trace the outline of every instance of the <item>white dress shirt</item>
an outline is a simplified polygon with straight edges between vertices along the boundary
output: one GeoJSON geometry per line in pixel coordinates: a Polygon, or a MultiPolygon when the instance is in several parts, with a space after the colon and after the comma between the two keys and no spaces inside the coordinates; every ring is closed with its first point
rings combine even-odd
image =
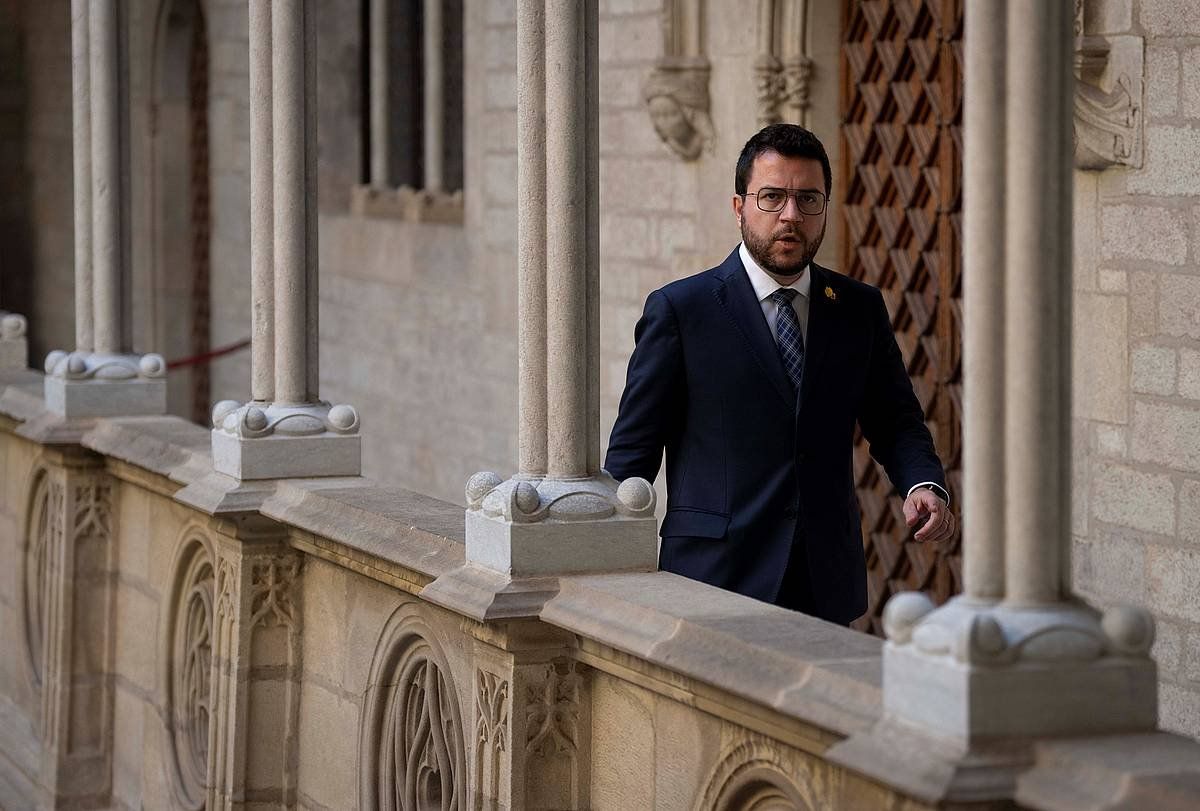
{"type": "MultiPolygon", "coordinates": [[[[777,331],[778,305],[771,297],[776,290],[786,287],[796,290],[797,294],[792,300],[791,305],[795,311],[807,346],[811,276],[810,267],[806,266],[797,280],[789,285],[782,285],[761,268],[743,243],[739,245],[739,254],[773,338],[778,341],[777,331]]],[[[923,487],[931,489],[948,504],[950,494],[935,482],[921,482],[912,486],[906,495],[910,496],[914,491],[923,487]]]]}

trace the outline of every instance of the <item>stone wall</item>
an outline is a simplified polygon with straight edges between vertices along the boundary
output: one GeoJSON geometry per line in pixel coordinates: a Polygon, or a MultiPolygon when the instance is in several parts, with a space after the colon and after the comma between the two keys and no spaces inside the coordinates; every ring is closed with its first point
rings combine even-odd
{"type": "Polygon", "coordinates": [[[1200,608],[1195,596],[1200,589],[1200,274],[1200,173],[1200,8],[1183,0],[1114,0],[1097,4],[1088,27],[1096,33],[1135,34],[1145,41],[1144,162],[1140,167],[1076,173],[1075,216],[1075,449],[1074,571],[1076,588],[1101,606],[1124,601],[1145,605],[1156,614],[1158,639],[1154,651],[1161,672],[1161,718],[1165,727],[1200,736],[1200,608]]]}

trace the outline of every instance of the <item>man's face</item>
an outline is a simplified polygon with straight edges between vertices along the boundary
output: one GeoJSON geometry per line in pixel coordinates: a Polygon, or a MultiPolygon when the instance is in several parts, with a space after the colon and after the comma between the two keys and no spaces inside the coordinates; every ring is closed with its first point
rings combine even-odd
{"type": "MultiPolygon", "coordinates": [[[[818,215],[804,215],[799,211],[795,197],[790,194],[783,210],[773,213],[761,211],[753,194],[744,198],[734,194],[733,209],[741,230],[743,241],[751,255],[763,269],[776,278],[790,281],[800,274],[817,253],[824,236],[828,207],[818,215]]],[[[824,179],[820,162],[814,159],[785,157],[771,150],[759,155],[753,162],[747,192],[756,193],[765,186],[796,191],[801,190],[825,193],[824,179]]]]}

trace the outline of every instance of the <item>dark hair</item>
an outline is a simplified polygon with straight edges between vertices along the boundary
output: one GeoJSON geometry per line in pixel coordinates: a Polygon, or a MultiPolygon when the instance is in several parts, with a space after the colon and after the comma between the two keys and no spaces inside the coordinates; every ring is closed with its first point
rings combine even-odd
{"type": "Polygon", "coordinates": [[[817,160],[821,164],[825,185],[826,196],[830,193],[832,182],[830,162],[822,143],[812,132],[798,125],[786,123],[779,123],[766,126],[749,139],[744,146],[737,161],[735,179],[735,194],[745,195],[755,159],[762,153],[775,152],[787,158],[800,158],[817,160]]]}

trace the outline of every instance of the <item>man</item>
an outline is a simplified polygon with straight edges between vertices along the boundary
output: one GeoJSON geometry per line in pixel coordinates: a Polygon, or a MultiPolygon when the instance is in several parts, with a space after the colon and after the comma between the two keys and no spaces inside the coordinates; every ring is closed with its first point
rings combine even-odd
{"type": "Polygon", "coordinates": [[[880,291],[812,263],[825,232],[831,172],[825,149],[812,133],[796,125],[780,124],[765,127],[747,142],[738,160],[732,208],[744,240],[720,266],[651,292],[635,332],[636,343],[604,467],[618,480],[638,476],[654,481],[666,449],[668,501],[661,532],[660,568],[845,625],[866,609],[865,564],[851,453],[856,422],[893,483],[905,494],[904,513],[910,528],[925,520],[914,537],[925,542],[949,538],[954,528],[943,471],[906,372],[880,291]]]}

